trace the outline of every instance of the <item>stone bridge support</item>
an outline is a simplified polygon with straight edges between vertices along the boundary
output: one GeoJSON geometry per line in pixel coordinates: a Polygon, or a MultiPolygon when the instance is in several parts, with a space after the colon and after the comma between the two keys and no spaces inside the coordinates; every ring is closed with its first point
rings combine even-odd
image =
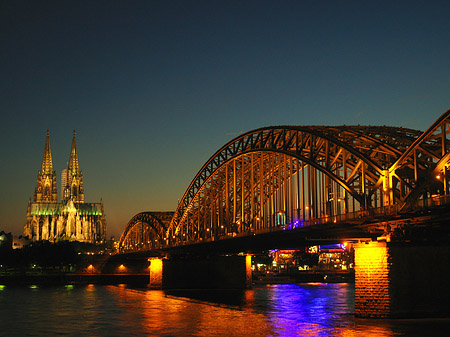
{"type": "Polygon", "coordinates": [[[450,245],[422,242],[418,243],[410,242],[369,242],[355,244],[355,316],[360,317],[389,318],[436,317],[450,315],[450,245]]]}
{"type": "Polygon", "coordinates": [[[164,259],[150,259],[150,287],[154,288],[173,289],[240,289],[250,287],[252,282],[251,261],[251,255],[245,256],[234,256],[172,257],[164,259]]]}

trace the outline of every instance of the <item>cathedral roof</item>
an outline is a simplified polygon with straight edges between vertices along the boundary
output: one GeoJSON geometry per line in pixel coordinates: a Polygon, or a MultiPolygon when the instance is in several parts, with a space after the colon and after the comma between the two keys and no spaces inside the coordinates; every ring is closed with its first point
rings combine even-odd
{"type": "Polygon", "coordinates": [[[61,215],[69,213],[75,213],[80,216],[87,215],[103,215],[102,204],[100,203],[40,203],[34,202],[30,204],[30,215],[61,215]]]}

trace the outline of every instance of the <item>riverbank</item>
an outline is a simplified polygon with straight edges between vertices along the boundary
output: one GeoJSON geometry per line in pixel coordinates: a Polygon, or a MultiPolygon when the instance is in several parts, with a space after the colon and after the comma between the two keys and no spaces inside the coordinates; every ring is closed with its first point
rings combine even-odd
{"type": "Polygon", "coordinates": [[[87,284],[112,285],[119,284],[125,284],[145,286],[149,283],[149,274],[83,274],[68,273],[64,274],[26,274],[0,275],[0,285],[17,286],[26,286],[37,285],[44,286],[59,285],[78,284],[82,285],[87,284]]]}

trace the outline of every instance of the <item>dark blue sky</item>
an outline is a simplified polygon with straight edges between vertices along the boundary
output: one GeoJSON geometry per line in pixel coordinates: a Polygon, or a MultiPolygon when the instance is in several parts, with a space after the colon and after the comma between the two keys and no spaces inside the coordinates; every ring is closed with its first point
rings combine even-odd
{"type": "Polygon", "coordinates": [[[197,172],[214,152],[241,132],[269,125],[323,125],[360,124],[401,126],[425,130],[450,106],[450,1],[198,1],[41,1],[1,0],[0,5],[0,159],[0,229],[22,234],[28,200],[33,197],[44,149],[46,129],[50,129],[53,162],[57,175],[59,190],[61,172],[69,158],[72,130],[76,129],[79,160],[84,176],[85,198],[87,202],[104,201],[109,233],[118,236],[134,214],[148,210],[173,210],[197,172]]]}

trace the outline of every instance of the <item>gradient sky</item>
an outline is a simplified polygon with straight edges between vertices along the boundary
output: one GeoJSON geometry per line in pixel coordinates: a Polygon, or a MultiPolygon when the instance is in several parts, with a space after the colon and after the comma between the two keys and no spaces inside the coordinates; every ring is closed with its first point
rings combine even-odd
{"type": "Polygon", "coordinates": [[[41,1],[1,0],[0,5],[0,230],[22,235],[28,201],[33,197],[44,150],[46,130],[50,128],[50,140],[59,193],[61,172],[69,158],[72,130],[76,130],[80,167],[84,173],[85,202],[104,202],[109,235],[118,237],[129,220],[138,212],[174,210],[196,173],[216,150],[242,132],[269,125],[390,125],[426,130],[440,115],[450,108],[450,1],[262,1],[162,1],[41,1]]]}

